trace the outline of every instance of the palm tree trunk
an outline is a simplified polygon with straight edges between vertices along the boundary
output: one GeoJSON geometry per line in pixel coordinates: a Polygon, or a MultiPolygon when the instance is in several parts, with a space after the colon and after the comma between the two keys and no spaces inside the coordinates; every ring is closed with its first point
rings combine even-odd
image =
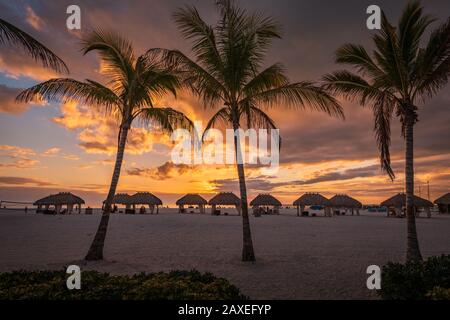
{"type": "Polygon", "coordinates": [[[413,163],[414,159],[413,148],[413,129],[415,120],[414,119],[414,114],[411,112],[406,115],[405,122],[405,139],[406,143],[405,168],[406,198],[407,233],[407,248],[406,261],[418,261],[422,260],[417,234],[416,227],[414,207],[414,170],[413,163]]]}
{"type": "Polygon", "coordinates": [[[255,260],[254,250],[252,240],[250,224],[249,220],[248,207],[246,187],[245,174],[242,153],[240,146],[239,131],[238,132],[239,126],[236,122],[232,125],[235,131],[234,138],[236,157],[237,168],[239,181],[240,192],[242,213],[243,229],[243,240],[242,257],[242,261],[247,262],[254,262],[255,260]]]}
{"type": "Polygon", "coordinates": [[[120,175],[121,168],[123,160],[124,153],[129,127],[128,125],[123,125],[119,133],[119,141],[114,170],[110,187],[106,201],[104,207],[102,216],[96,233],[94,239],[86,256],[84,260],[103,260],[103,252],[109,219],[111,208],[111,204],[116,191],[120,175]]]}

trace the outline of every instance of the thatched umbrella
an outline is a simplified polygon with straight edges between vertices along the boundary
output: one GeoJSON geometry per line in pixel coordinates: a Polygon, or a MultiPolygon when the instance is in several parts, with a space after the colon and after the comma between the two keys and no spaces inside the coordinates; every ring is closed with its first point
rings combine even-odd
{"type": "Polygon", "coordinates": [[[324,207],[324,210],[325,216],[331,216],[331,213],[330,208],[331,204],[329,200],[325,197],[318,193],[305,193],[292,204],[297,207],[297,216],[299,216],[299,213],[304,211],[305,206],[319,205],[324,207]]]}
{"type": "Polygon", "coordinates": [[[282,205],[280,201],[271,195],[269,194],[260,194],[250,202],[250,206],[254,207],[253,208],[253,212],[257,217],[260,213],[262,208],[260,207],[267,207],[266,213],[269,213],[268,207],[272,207],[274,208],[273,213],[275,214],[279,214],[279,209],[282,205]]]}
{"type": "MultiPolygon", "coordinates": [[[[400,193],[382,202],[380,206],[384,206],[388,208],[388,217],[389,215],[389,208],[392,208],[395,216],[400,216],[402,211],[406,206],[406,193],[400,193]]],[[[433,203],[427,200],[414,195],[413,201],[415,214],[418,215],[418,208],[424,208],[426,212],[428,217],[431,217],[431,213],[430,208],[433,207],[433,203]]]]}
{"type": "Polygon", "coordinates": [[[438,205],[439,211],[441,213],[450,213],[450,193],[448,193],[444,195],[435,200],[434,203],[438,205]]]}
{"type": "Polygon", "coordinates": [[[78,212],[81,213],[81,205],[86,203],[83,199],[69,192],[63,192],[51,195],[41,199],[35,201],[33,205],[37,206],[36,212],[41,212],[43,207],[45,208],[45,212],[48,212],[50,205],[55,207],[54,213],[59,214],[63,205],[67,206],[67,211],[69,214],[73,212],[73,208],[76,204],[78,207],[78,212]]]}
{"type": "Polygon", "coordinates": [[[216,214],[216,206],[219,205],[228,205],[235,206],[237,210],[239,215],[241,214],[241,199],[231,192],[221,192],[209,200],[208,204],[212,206],[211,210],[211,214],[216,214]]]}
{"type": "Polygon", "coordinates": [[[176,201],[176,205],[179,206],[179,211],[181,214],[184,210],[184,205],[191,206],[195,205],[199,207],[200,213],[205,213],[205,206],[208,202],[202,197],[198,194],[188,194],[176,201]]]}
{"type": "Polygon", "coordinates": [[[340,208],[345,209],[346,212],[349,208],[351,210],[352,216],[354,213],[355,208],[356,210],[357,215],[359,215],[359,211],[362,207],[362,203],[355,199],[347,195],[343,194],[337,194],[330,199],[331,208],[340,208]]]}
{"type": "MultiPolygon", "coordinates": [[[[126,193],[117,193],[119,194],[115,194],[113,198],[111,204],[113,214],[116,210],[116,205],[124,205],[126,209],[125,213],[132,211],[131,208],[131,196],[126,193]]],[[[106,202],[106,200],[104,200],[102,210],[104,210],[104,206],[106,202]]]]}
{"type": "MultiPolygon", "coordinates": [[[[160,199],[151,193],[147,192],[138,192],[130,197],[130,202],[133,206],[134,210],[136,205],[148,205],[150,209],[150,213],[152,214],[154,213],[155,205],[157,210],[157,215],[159,212],[159,206],[163,204],[162,203],[161,199],[160,199]]],[[[145,213],[145,207],[142,211],[142,207],[140,213],[145,213]]]]}

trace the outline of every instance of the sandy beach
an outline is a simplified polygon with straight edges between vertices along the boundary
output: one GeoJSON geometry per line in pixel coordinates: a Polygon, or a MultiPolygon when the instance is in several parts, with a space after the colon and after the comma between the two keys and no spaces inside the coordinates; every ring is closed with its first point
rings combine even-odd
{"type": "MultiPolygon", "coordinates": [[[[130,274],[143,271],[147,272],[196,269],[227,278],[241,289],[243,293],[255,299],[376,299],[377,295],[366,288],[366,267],[373,264],[381,266],[389,261],[402,261],[404,257],[406,233],[405,219],[387,218],[382,214],[362,212],[361,216],[310,217],[304,218],[295,216],[295,210],[282,209],[280,216],[251,217],[252,230],[257,261],[254,265],[240,262],[241,238],[241,218],[237,216],[216,216],[193,214],[177,214],[175,209],[162,209],[159,215],[133,215],[115,214],[111,216],[105,251],[106,261],[86,264],[81,261],[97,228],[100,215],[66,215],[50,216],[28,212],[0,210],[0,272],[22,269],[60,269],[69,264],[79,264],[85,270],[90,269],[117,274],[130,274]]],[[[434,215],[431,219],[421,218],[416,221],[422,250],[424,257],[450,253],[450,216],[434,215]]]]}

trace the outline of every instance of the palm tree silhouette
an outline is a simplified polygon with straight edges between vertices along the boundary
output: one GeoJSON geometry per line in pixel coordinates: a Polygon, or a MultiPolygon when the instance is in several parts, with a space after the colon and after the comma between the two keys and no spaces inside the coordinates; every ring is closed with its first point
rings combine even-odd
{"type": "Polygon", "coordinates": [[[103,72],[109,78],[107,87],[90,79],[83,82],[72,79],[52,79],[32,87],[24,91],[18,96],[17,100],[28,102],[34,99],[41,99],[66,102],[71,101],[97,107],[108,115],[116,117],[119,121],[118,147],[113,174],[102,217],[93,241],[85,258],[87,260],[103,260],[103,251],[108,224],[112,201],[115,194],[119,179],[128,133],[134,120],[137,119],[145,125],[156,125],[161,129],[169,133],[176,127],[193,128],[192,122],[180,112],[170,108],[160,108],[154,107],[154,99],[169,93],[176,95],[176,90],[180,83],[177,73],[171,68],[162,63],[158,55],[148,53],[136,58],[131,44],[128,40],[113,32],[94,31],[83,40],[83,53],[87,54],[91,51],[97,51],[102,61],[103,72]]]}
{"type": "Polygon", "coordinates": [[[45,67],[49,67],[59,72],[69,72],[65,63],[55,54],[46,47],[31,36],[3,19],[0,19],[0,45],[5,45],[7,44],[21,47],[37,61],[40,61],[45,67]]]}
{"type": "Polygon", "coordinates": [[[195,56],[194,60],[177,50],[167,50],[161,49],[168,64],[175,65],[185,74],[184,83],[208,106],[215,107],[219,104],[223,106],[211,119],[205,129],[212,128],[219,120],[229,123],[235,131],[234,144],[242,207],[243,231],[242,261],[254,261],[255,257],[248,214],[248,207],[245,174],[239,142],[238,129],[242,127],[242,120],[246,121],[247,127],[276,128],[274,121],[261,107],[273,107],[283,103],[300,107],[323,111],[331,115],[344,116],[341,108],[336,100],[319,87],[310,82],[301,82],[291,83],[287,77],[282,64],[277,63],[263,69],[263,64],[266,53],[275,38],[281,38],[279,25],[271,18],[256,14],[250,14],[238,7],[231,0],[221,0],[216,2],[220,15],[220,19],[216,26],[210,26],[203,20],[195,7],[187,6],[178,10],[173,16],[182,35],[193,42],[192,50],[195,56]]]}
{"type": "Polygon", "coordinates": [[[370,105],[374,113],[375,125],[374,129],[380,154],[381,167],[393,180],[395,176],[391,166],[389,146],[391,142],[390,122],[394,114],[400,120],[402,127],[402,134],[405,140],[405,170],[407,225],[407,249],[406,260],[422,260],[416,229],[413,199],[414,189],[413,146],[413,131],[414,125],[418,120],[418,101],[423,102],[435,94],[446,85],[450,71],[450,19],[434,30],[431,34],[428,42],[421,47],[424,33],[434,20],[429,16],[423,14],[423,8],[419,1],[413,1],[406,6],[396,28],[389,22],[383,12],[381,30],[372,37],[376,48],[372,57],[362,45],[347,44],[336,50],[336,62],[356,67],[356,73],[345,71],[338,71],[324,76],[325,86],[337,94],[341,94],[350,99],[357,99],[361,105],[370,105]]]}

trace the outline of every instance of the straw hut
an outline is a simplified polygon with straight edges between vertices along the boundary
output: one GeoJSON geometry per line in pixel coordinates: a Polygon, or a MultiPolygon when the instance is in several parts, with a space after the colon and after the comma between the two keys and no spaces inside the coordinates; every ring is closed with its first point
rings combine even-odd
{"type": "Polygon", "coordinates": [[[434,201],[434,203],[438,205],[439,211],[441,213],[450,213],[450,193],[447,193],[434,201]]]}
{"type": "Polygon", "coordinates": [[[179,207],[179,213],[184,213],[185,211],[184,206],[198,206],[200,213],[205,213],[205,206],[208,202],[202,197],[198,194],[188,194],[176,201],[176,205],[179,207]]]}
{"type": "Polygon", "coordinates": [[[156,214],[160,213],[159,212],[159,206],[162,205],[162,200],[157,197],[151,193],[147,192],[139,192],[129,197],[129,201],[130,199],[130,203],[133,207],[133,211],[134,209],[135,211],[136,205],[141,205],[140,211],[141,215],[146,213],[144,205],[148,205],[150,210],[150,213],[153,214],[156,206],[156,214]]]}
{"type": "Polygon", "coordinates": [[[44,212],[49,213],[51,212],[57,214],[66,212],[70,214],[72,213],[75,205],[77,212],[81,214],[81,205],[86,203],[83,199],[69,192],[63,192],[51,195],[41,199],[37,200],[33,205],[37,206],[36,212],[43,212],[42,208],[44,207],[44,212]],[[62,206],[66,206],[66,210],[62,211],[62,206]],[[50,207],[54,207],[54,211],[49,211],[50,207]]]}
{"type": "Polygon", "coordinates": [[[303,195],[295,201],[294,200],[293,205],[297,207],[297,216],[299,216],[301,211],[303,215],[303,213],[306,206],[320,205],[324,208],[324,212],[325,216],[332,216],[331,213],[331,209],[330,211],[331,204],[329,200],[325,197],[318,193],[306,193],[303,195]]]}
{"type": "Polygon", "coordinates": [[[250,206],[254,207],[253,208],[253,212],[255,216],[258,216],[263,212],[267,214],[279,214],[279,210],[282,205],[280,201],[271,195],[269,194],[260,194],[250,202],[250,206]],[[273,210],[270,210],[269,207],[273,207],[273,210]]]}
{"type": "Polygon", "coordinates": [[[220,215],[220,210],[219,213],[216,209],[216,206],[220,205],[221,206],[235,206],[237,211],[240,216],[241,214],[241,199],[231,192],[221,192],[213,197],[213,198],[209,200],[208,204],[212,206],[211,210],[211,214],[214,215],[220,215]]]}
{"type": "MultiPolygon", "coordinates": [[[[406,194],[400,193],[382,202],[380,206],[384,206],[388,208],[388,215],[398,216],[402,216],[403,209],[405,209],[406,205],[406,194]]],[[[430,209],[434,204],[427,200],[414,195],[413,201],[414,205],[414,210],[416,217],[420,211],[417,209],[423,208],[428,216],[426,217],[431,217],[431,213],[430,209]]]]}
{"type": "MultiPolygon", "coordinates": [[[[125,205],[127,210],[131,208],[130,197],[131,196],[125,193],[119,193],[114,196],[112,201],[111,203],[111,207],[115,209],[116,205],[125,205]]],[[[106,200],[104,200],[102,209],[104,209],[104,206],[106,202],[106,200]]]]}
{"type": "Polygon", "coordinates": [[[330,199],[330,202],[332,213],[334,209],[344,209],[346,214],[350,209],[352,215],[354,215],[354,211],[356,210],[356,214],[359,215],[360,213],[359,211],[362,207],[362,203],[355,199],[347,195],[343,194],[339,194],[334,196],[330,199]]]}

